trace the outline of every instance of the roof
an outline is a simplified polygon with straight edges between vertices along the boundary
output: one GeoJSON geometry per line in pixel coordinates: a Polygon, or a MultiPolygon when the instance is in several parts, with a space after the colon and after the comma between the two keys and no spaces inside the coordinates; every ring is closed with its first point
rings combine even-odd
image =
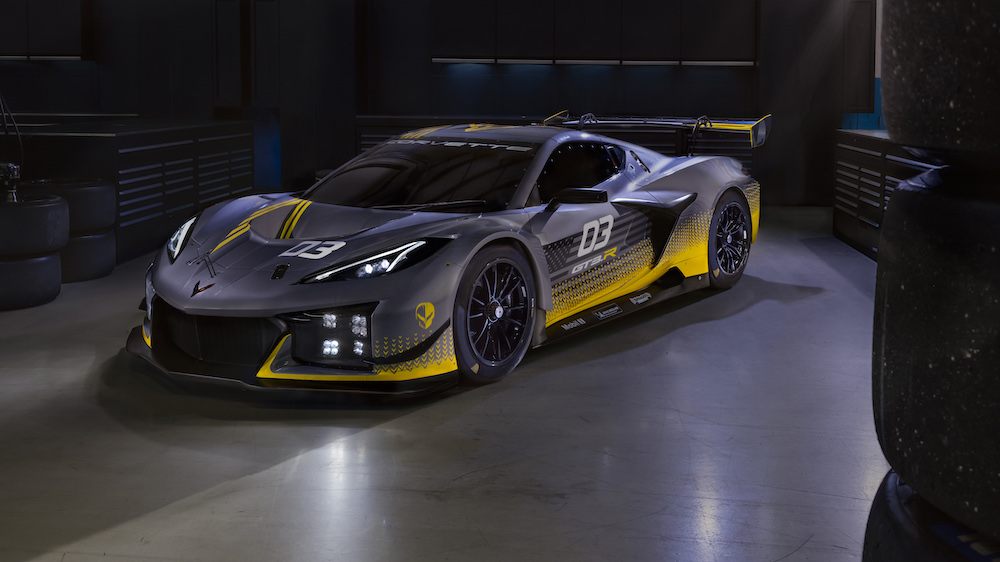
{"type": "Polygon", "coordinates": [[[498,125],[481,123],[475,124],[452,125],[433,127],[411,131],[400,136],[401,139],[442,139],[472,141],[476,140],[491,141],[517,142],[539,144],[557,135],[568,132],[565,128],[551,126],[531,125],[518,126],[498,125]]]}

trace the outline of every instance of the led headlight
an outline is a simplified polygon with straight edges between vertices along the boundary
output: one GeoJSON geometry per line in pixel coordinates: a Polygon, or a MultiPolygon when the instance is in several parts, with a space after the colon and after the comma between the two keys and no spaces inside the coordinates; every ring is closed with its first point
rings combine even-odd
{"type": "Polygon", "coordinates": [[[429,256],[446,243],[448,239],[426,239],[410,242],[402,245],[364,258],[347,264],[339,264],[312,274],[302,279],[300,283],[311,283],[340,280],[367,278],[379,276],[403,269],[429,256]]]}
{"type": "Polygon", "coordinates": [[[190,218],[181,225],[168,240],[167,246],[168,254],[172,264],[189,240],[192,228],[198,217],[197,215],[190,218]]]}
{"type": "Polygon", "coordinates": [[[363,371],[371,371],[372,348],[371,325],[371,318],[377,303],[368,303],[321,310],[307,311],[281,316],[289,325],[292,337],[291,352],[293,359],[300,363],[363,371]]]}
{"type": "Polygon", "coordinates": [[[146,270],[145,283],[145,294],[146,312],[147,318],[151,319],[152,315],[153,301],[156,294],[152,284],[152,265],[146,270]]]}
{"type": "Polygon", "coordinates": [[[151,341],[152,331],[152,323],[153,305],[156,294],[152,282],[152,265],[146,270],[145,281],[145,298],[146,316],[143,320],[142,326],[144,337],[147,342],[151,341]]]}

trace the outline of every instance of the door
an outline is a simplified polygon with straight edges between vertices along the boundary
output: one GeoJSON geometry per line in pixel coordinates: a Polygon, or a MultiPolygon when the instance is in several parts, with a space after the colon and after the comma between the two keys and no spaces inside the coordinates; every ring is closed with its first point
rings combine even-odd
{"type": "MultiPolygon", "coordinates": [[[[604,297],[651,267],[654,255],[649,240],[649,221],[645,215],[635,209],[610,202],[601,203],[563,204],[553,211],[540,213],[532,222],[532,230],[542,241],[553,289],[553,311],[547,315],[547,324],[551,324],[577,312],[600,303],[604,297]]],[[[605,143],[576,141],[562,144],[553,151],[539,176],[532,199],[546,205],[560,190],[568,188],[590,188],[607,191],[610,199],[631,184],[623,169],[623,153],[620,148],[605,143]]]]}

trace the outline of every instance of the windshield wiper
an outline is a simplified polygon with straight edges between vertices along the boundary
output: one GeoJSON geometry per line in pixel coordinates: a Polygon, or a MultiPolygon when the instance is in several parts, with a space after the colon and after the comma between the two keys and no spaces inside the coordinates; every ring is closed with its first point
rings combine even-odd
{"type": "Polygon", "coordinates": [[[484,207],[488,204],[485,200],[472,199],[466,200],[445,201],[415,204],[380,205],[369,207],[373,209],[398,210],[409,210],[418,211],[428,209],[435,209],[453,207],[460,207],[473,206],[484,207]]]}

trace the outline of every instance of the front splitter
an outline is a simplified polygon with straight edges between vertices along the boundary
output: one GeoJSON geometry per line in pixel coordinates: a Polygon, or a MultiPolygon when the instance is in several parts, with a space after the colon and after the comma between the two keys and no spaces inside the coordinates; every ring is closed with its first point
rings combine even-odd
{"type": "Polygon", "coordinates": [[[278,393],[285,392],[307,392],[403,396],[418,396],[440,392],[459,385],[459,376],[456,372],[403,381],[326,381],[262,380],[251,374],[240,374],[236,368],[231,376],[215,376],[186,369],[171,368],[158,361],[143,337],[142,326],[137,326],[131,331],[126,346],[126,351],[132,355],[144,360],[163,374],[175,379],[258,392],[278,393]]]}

